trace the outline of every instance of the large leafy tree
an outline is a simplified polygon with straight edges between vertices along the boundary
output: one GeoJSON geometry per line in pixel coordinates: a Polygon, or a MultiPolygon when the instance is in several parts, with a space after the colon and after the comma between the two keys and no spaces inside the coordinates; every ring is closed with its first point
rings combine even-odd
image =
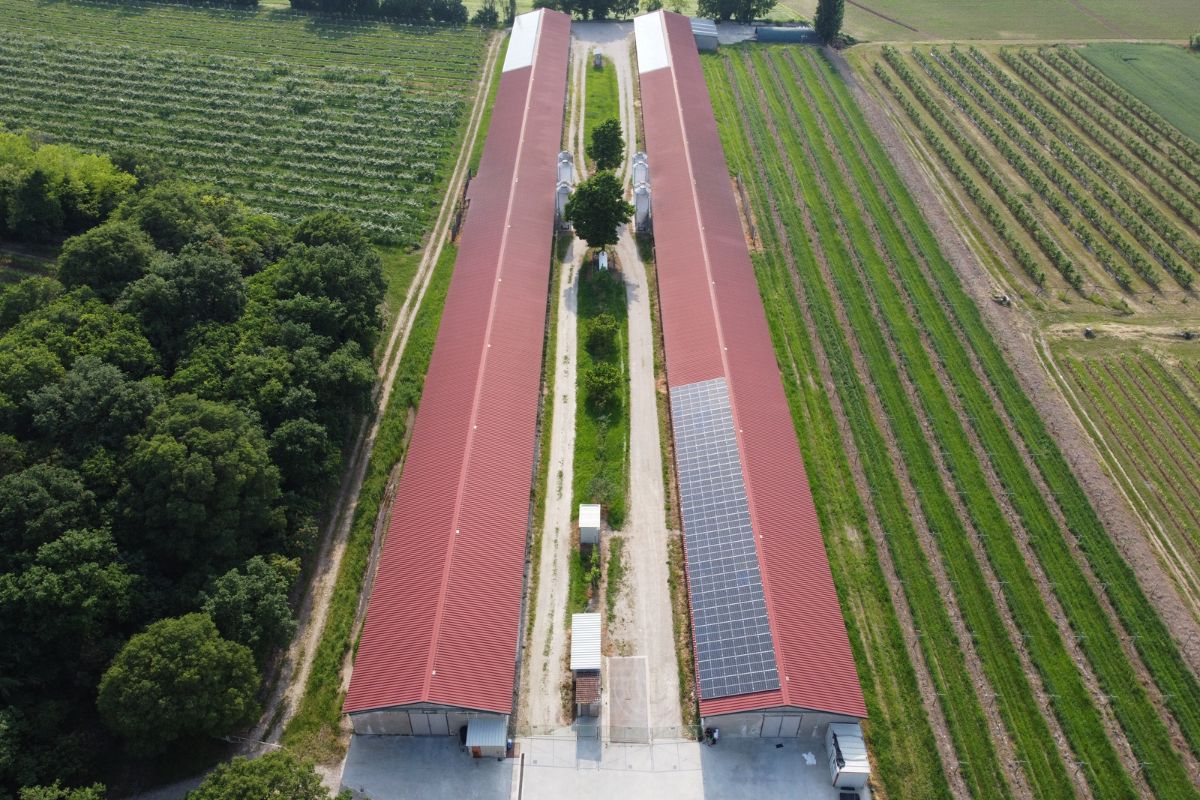
{"type": "Polygon", "coordinates": [[[284,518],[278,502],[280,496],[279,473],[267,455],[267,442],[260,428],[243,412],[232,406],[182,394],[157,407],[144,431],[130,439],[125,482],[118,497],[122,512],[121,541],[150,560],[161,574],[180,579],[186,592],[190,578],[205,576],[274,543],[283,531],[284,518]]]}
{"type": "Polygon", "coordinates": [[[590,142],[587,149],[587,154],[594,162],[598,171],[613,170],[620,166],[624,155],[625,145],[622,134],[619,119],[613,118],[600,123],[593,129],[590,142]]]}
{"type": "Polygon", "coordinates": [[[731,19],[744,23],[749,23],[765,17],[777,4],[777,0],[698,0],[698,14],[703,17],[712,18],[721,21],[727,21],[731,19]]]}
{"type": "Polygon", "coordinates": [[[823,42],[830,43],[836,40],[841,31],[844,13],[844,0],[818,0],[816,11],[814,26],[817,34],[823,42]]]}
{"type": "Polygon", "coordinates": [[[61,381],[42,388],[29,397],[34,427],[44,442],[53,444],[63,452],[81,457],[87,455],[97,446],[116,451],[122,447],[127,437],[139,431],[152,411],[162,400],[162,384],[159,378],[132,381],[117,367],[89,354],[78,359],[61,381]]]}
{"type": "Polygon", "coordinates": [[[117,655],[99,683],[98,708],[106,724],[123,738],[131,752],[143,755],[157,754],[182,737],[225,735],[252,720],[258,710],[254,697],[261,681],[249,648],[222,638],[208,615],[196,613],[160,620],[132,638],[117,655]]]}
{"type": "Polygon", "coordinates": [[[83,787],[73,788],[62,787],[56,780],[53,784],[46,786],[39,786],[25,787],[20,790],[19,800],[105,800],[106,792],[104,785],[98,783],[83,787]]]}
{"type": "Polygon", "coordinates": [[[83,285],[89,286],[104,300],[110,302],[116,299],[129,283],[142,277],[149,268],[155,252],[153,242],[141,229],[129,222],[113,221],[92,229],[70,239],[65,243],[58,262],[60,280],[68,287],[83,285]]]}
{"type": "Polygon", "coordinates": [[[0,478],[0,570],[18,567],[25,555],[56,539],[63,531],[90,527],[96,520],[97,510],[94,495],[86,489],[82,478],[76,471],[47,463],[37,463],[24,470],[0,478]]]}
{"type": "MultiPolygon", "coordinates": [[[[188,794],[186,800],[283,800],[330,800],[331,794],[323,785],[312,764],[301,760],[289,751],[275,751],[253,760],[239,757],[218,766],[197,789],[188,794]]],[[[347,790],[338,796],[338,800],[349,800],[351,794],[347,790]]]]}
{"type": "Polygon", "coordinates": [[[565,209],[565,217],[572,225],[577,235],[593,247],[603,247],[616,243],[619,226],[627,222],[635,208],[624,199],[623,188],[618,178],[612,172],[601,172],[579,184],[568,200],[565,209]]]}
{"type": "Polygon", "coordinates": [[[212,619],[223,637],[248,647],[261,663],[272,649],[286,642],[295,631],[296,622],[288,602],[289,590],[298,573],[298,561],[275,558],[272,563],[260,556],[254,556],[240,569],[234,569],[215,579],[201,597],[201,608],[212,619]]]}

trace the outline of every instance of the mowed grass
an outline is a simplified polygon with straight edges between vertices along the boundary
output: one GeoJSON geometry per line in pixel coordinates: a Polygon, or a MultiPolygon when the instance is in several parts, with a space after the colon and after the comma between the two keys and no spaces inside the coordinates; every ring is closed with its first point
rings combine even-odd
{"type": "Polygon", "coordinates": [[[629,397],[627,355],[627,309],[624,282],[620,273],[612,270],[601,272],[586,258],[579,277],[578,301],[577,390],[573,475],[573,516],[579,503],[602,503],[606,520],[612,528],[620,529],[624,523],[629,476],[629,397]],[[597,410],[590,401],[584,387],[586,373],[602,360],[620,369],[622,383],[616,399],[610,407],[597,410]],[[613,343],[607,356],[597,359],[586,346],[589,324],[601,314],[609,314],[617,321],[619,340],[613,343]]]}
{"type": "Polygon", "coordinates": [[[0,0],[0,122],[12,129],[28,129],[93,152],[132,148],[158,157],[192,179],[209,182],[289,221],[319,210],[343,211],[362,223],[376,239],[408,248],[418,246],[435,213],[465,125],[489,34],[475,29],[419,28],[364,21],[322,19],[285,11],[239,11],[147,3],[58,2],[42,3],[0,0]]]}
{"type": "MultiPolygon", "coordinates": [[[[1133,94],[1194,140],[1200,144],[1200,66],[1200,55],[1179,46],[1150,44],[1104,43],[1089,45],[1079,50],[1080,55],[1118,84],[1133,94]]],[[[1200,32],[1200,15],[1192,24],[1200,32]]]]}
{"type": "Polygon", "coordinates": [[[584,126],[585,143],[590,144],[592,132],[600,124],[610,119],[618,119],[620,115],[618,86],[615,67],[610,59],[602,56],[602,66],[599,70],[593,66],[592,57],[589,53],[586,77],[586,96],[584,126]]]}

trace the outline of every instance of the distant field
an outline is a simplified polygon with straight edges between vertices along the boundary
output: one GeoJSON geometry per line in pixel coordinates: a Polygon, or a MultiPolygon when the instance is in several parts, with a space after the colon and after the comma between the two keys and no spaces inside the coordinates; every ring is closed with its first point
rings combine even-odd
{"type": "Polygon", "coordinates": [[[0,122],[12,129],[31,129],[68,143],[101,152],[128,145],[157,154],[190,178],[213,182],[267,211],[292,219],[320,209],[346,211],[380,239],[408,246],[419,241],[430,220],[470,106],[466,101],[480,73],[487,35],[479,30],[416,27],[347,20],[328,21],[283,10],[247,12],[156,4],[81,2],[29,3],[22,0],[0,0],[0,122]]]}
{"type": "MultiPolygon", "coordinates": [[[[1200,56],[1181,47],[1117,43],[1092,44],[1080,50],[1080,54],[1114,81],[1133,94],[1194,140],[1200,143],[1200,73],[1200,56]]],[[[1197,14],[1196,28],[1200,28],[1200,14],[1197,14]]]]}

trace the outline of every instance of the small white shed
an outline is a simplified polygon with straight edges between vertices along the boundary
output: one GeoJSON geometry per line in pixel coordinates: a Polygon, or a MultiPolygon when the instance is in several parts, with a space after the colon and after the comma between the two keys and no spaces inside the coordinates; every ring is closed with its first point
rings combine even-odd
{"type": "Polygon", "coordinates": [[[579,511],[580,544],[598,545],[600,540],[601,514],[601,506],[597,504],[580,504],[579,511]]]}
{"type": "Polygon", "coordinates": [[[466,747],[474,758],[484,758],[493,757],[501,759],[507,756],[507,717],[500,716],[474,717],[468,723],[467,730],[466,747]]]}
{"type": "Polygon", "coordinates": [[[572,617],[572,633],[570,667],[573,672],[588,671],[598,671],[601,666],[601,615],[597,613],[574,613],[572,617]]]}
{"type": "Polygon", "coordinates": [[[839,788],[860,788],[866,785],[870,774],[870,766],[862,731],[859,723],[829,723],[826,733],[826,745],[832,786],[839,788]]]}

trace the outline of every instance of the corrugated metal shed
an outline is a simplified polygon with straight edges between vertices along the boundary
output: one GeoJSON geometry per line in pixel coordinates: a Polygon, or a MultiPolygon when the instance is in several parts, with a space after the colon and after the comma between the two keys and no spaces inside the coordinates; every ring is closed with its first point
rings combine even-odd
{"type": "Polygon", "coordinates": [[[715,20],[693,17],[690,21],[692,32],[698,49],[704,51],[714,51],[718,49],[718,30],[715,20]]]}
{"type": "Polygon", "coordinates": [[[655,200],[656,254],[669,386],[673,388],[718,377],[727,379],[780,678],[780,689],[699,701],[702,716],[791,706],[865,718],[866,710],[804,467],[732,191],[730,179],[688,18],[665,11],[640,17],[635,24],[647,149],[655,168],[650,178],[655,200]],[[641,59],[644,45],[654,58],[641,59]]]}
{"type": "Polygon", "coordinates": [[[477,747],[484,748],[500,748],[503,752],[507,744],[507,717],[502,716],[475,717],[468,722],[467,735],[465,744],[469,748],[477,747]]]}
{"type": "Polygon", "coordinates": [[[601,520],[601,506],[598,504],[581,504],[579,507],[579,524],[581,528],[585,527],[590,528],[599,528],[601,520]]]}
{"type": "Polygon", "coordinates": [[[757,26],[755,32],[757,41],[765,43],[786,43],[819,44],[820,40],[813,28],[805,26],[757,26]]]}
{"type": "Polygon", "coordinates": [[[601,621],[599,613],[574,613],[572,617],[572,623],[570,667],[571,671],[592,671],[601,669],[601,621]]]}
{"type": "Polygon", "coordinates": [[[541,10],[520,16],[522,33],[510,45],[478,174],[470,186],[470,209],[462,232],[457,259],[373,588],[344,710],[348,713],[422,703],[506,713],[511,711],[519,628],[554,215],[555,161],[563,122],[570,20],[566,14],[541,10]]]}

